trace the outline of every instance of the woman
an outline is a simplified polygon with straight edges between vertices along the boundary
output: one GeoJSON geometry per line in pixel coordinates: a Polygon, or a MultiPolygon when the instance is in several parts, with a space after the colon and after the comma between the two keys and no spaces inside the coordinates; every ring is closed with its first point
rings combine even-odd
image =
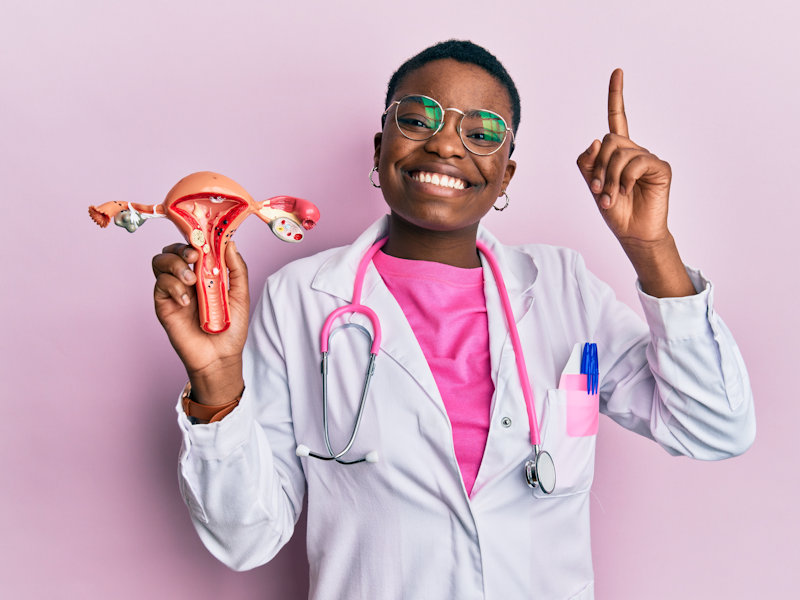
{"type": "MultiPolygon", "coordinates": [[[[429,48],[405,63],[390,81],[382,131],[375,136],[373,185],[379,185],[391,212],[351,244],[291,264],[269,279],[247,336],[248,299],[246,267],[232,245],[230,251],[232,326],[223,334],[208,337],[198,327],[190,264],[199,257],[192,248],[176,244],[154,259],[156,311],[191,379],[178,410],[185,441],[181,456],[181,488],[201,538],[213,554],[235,569],[248,569],[270,560],[291,535],[307,489],[311,598],[592,598],[593,587],[588,518],[598,411],[676,453],[714,460],[745,451],[755,432],[748,378],[731,335],[711,307],[711,284],[682,264],[666,223],[670,166],[628,139],[620,70],[612,75],[609,94],[609,134],[581,154],[577,163],[605,220],[637,270],[648,327],[591,275],[575,252],[546,246],[505,247],[478,225],[493,205],[502,210],[516,165],[510,158],[520,117],[518,94],[511,78],[493,55],[469,42],[450,41],[429,48]],[[379,316],[383,336],[359,431],[342,461],[368,459],[349,466],[327,459],[347,446],[359,408],[369,345],[358,328],[343,329],[332,342],[327,427],[322,425],[319,335],[327,316],[362,291],[361,301],[379,316]],[[537,448],[551,454],[557,474],[554,487],[529,469],[535,428],[537,448]],[[599,398],[583,361],[595,342],[599,365],[599,398]],[[522,386],[532,383],[536,416],[530,420],[522,386]],[[507,323],[500,287],[507,287],[513,319],[507,323]],[[364,265],[363,287],[354,286],[359,264],[364,265]],[[511,339],[515,326],[519,332],[518,352],[511,339]],[[524,355],[525,371],[516,367],[517,356],[524,355]]],[[[360,313],[339,320],[373,330],[374,324],[360,313]]]]}

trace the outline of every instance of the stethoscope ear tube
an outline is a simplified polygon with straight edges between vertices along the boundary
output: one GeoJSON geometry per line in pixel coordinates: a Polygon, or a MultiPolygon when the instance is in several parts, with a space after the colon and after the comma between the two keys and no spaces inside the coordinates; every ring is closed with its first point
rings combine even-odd
{"type": "Polygon", "coordinates": [[[310,452],[309,456],[328,460],[332,459],[343,464],[352,464],[367,461],[366,457],[352,461],[346,461],[340,460],[351,448],[357,435],[362,419],[370,383],[375,367],[376,354],[371,352],[364,380],[358,411],[351,435],[346,445],[340,452],[336,453],[333,451],[330,440],[329,431],[327,409],[327,365],[328,353],[324,352],[322,356],[323,400],[323,422],[324,438],[329,457],[324,457],[315,453],[310,452]]]}
{"type": "MultiPolygon", "coordinates": [[[[339,328],[331,330],[329,325],[326,321],[324,342],[320,367],[322,378],[322,405],[324,441],[328,452],[327,456],[311,451],[308,446],[301,444],[296,448],[296,456],[301,457],[311,457],[323,460],[334,460],[341,464],[354,464],[362,462],[374,463],[378,462],[378,451],[371,451],[365,456],[356,460],[348,461],[341,458],[351,449],[358,432],[362,419],[371,380],[374,373],[377,349],[370,354],[362,389],[358,411],[350,437],[344,448],[338,452],[334,452],[330,441],[328,417],[328,394],[327,383],[329,354],[328,343],[335,333],[343,328],[352,327],[364,334],[370,342],[374,343],[374,339],[363,326],[351,323],[344,324],[339,328]]],[[[374,326],[377,332],[381,331],[375,315],[374,326]]],[[[338,314],[332,314],[328,321],[333,320],[338,314]]],[[[364,311],[351,309],[347,312],[362,312],[364,311]]],[[[367,307],[359,306],[359,308],[372,312],[367,307]]]]}

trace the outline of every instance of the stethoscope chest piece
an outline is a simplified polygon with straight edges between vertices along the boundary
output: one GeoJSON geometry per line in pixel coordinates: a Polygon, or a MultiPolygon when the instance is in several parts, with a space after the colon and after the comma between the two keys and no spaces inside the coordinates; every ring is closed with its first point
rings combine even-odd
{"type": "Polygon", "coordinates": [[[551,494],[554,490],[556,482],[556,473],[554,463],[552,457],[547,451],[535,450],[533,458],[528,460],[525,465],[525,472],[528,485],[532,488],[539,488],[544,494],[551,494]]]}

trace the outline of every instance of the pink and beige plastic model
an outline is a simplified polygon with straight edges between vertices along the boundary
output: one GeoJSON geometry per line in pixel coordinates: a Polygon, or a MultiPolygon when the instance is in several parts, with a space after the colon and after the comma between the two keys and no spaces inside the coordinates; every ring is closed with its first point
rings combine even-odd
{"type": "Polygon", "coordinates": [[[228,272],[225,260],[225,248],[239,224],[250,214],[255,214],[268,224],[278,238],[287,242],[299,242],[305,237],[304,231],[313,228],[321,216],[314,203],[288,196],[277,196],[258,203],[238,184],[229,178],[213,172],[197,172],[182,178],[168,193],[163,203],[154,205],[115,201],[89,207],[89,215],[100,227],[106,227],[113,219],[115,224],[133,232],[149,218],[166,217],[176,225],[189,243],[200,252],[201,257],[196,264],[198,310],[202,328],[209,333],[220,333],[230,326],[230,314],[228,300],[228,272]]]}

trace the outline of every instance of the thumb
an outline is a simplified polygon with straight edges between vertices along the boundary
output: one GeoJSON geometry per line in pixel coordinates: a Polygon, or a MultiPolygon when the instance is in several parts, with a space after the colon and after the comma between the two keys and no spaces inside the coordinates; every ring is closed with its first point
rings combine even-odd
{"type": "Polygon", "coordinates": [[[579,169],[587,184],[590,185],[593,175],[596,160],[601,147],[601,143],[599,140],[595,139],[586,150],[579,155],[576,162],[579,169]]]}
{"type": "Polygon", "coordinates": [[[229,298],[234,302],[238,304],[243,304],[248,311],[249,309],[249,290],[247,265],[237,249],[235,244],[232,240],[227,244],[226,251],[226,263],[229,270],[229,298]]]}

